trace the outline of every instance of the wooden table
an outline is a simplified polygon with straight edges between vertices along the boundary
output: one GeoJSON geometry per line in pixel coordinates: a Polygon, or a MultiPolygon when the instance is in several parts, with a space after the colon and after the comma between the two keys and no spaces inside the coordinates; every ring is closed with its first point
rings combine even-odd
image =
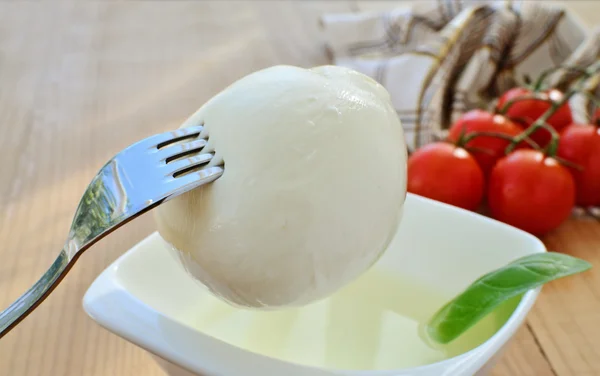
{"type": "MultiPolygon", "coordinates": [[[[172,2],[94,2],[49,4],[42,2],[0,2],[0,245],[0,306],[5,307],[34,282],[50,264],[61,247],[80,195],[98,168],[115,153],[141,137],[174,128],[208,98],[239,77],[257,69],[280,63],[310,66],[328,62],[318,38],[317,16],[326,11],[355,11],[369,7],[390,7],[390,2],[333,1],[327,2],[176,1],[172,2]]],[[[94,376],[159,375],[163,374],[145,352],[98,327],[82,310],[81,299],[92,280],[119,255],[155,228],[147,215],[109,237],[83,256],[64,282],[37,311],[0,342],[0,374],[14,376],[94,376]]],[[[494,376],[600,375],[600,269],[547,285],[528,320],[494,371],[494,376]]],[[[600,224],[590,220],[571,221],[544,239],[549,248],[580,256],[600,267],[600,224]]],[[[570,3],[587,22],[600,21],[595,3],[584,1],[570,3]]]]}

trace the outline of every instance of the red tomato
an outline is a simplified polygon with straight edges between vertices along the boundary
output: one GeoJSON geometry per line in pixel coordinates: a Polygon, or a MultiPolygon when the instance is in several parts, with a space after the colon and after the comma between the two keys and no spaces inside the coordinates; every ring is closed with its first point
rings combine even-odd
{"type": "Polygon", "coordinates": [[[499,160],[491,172],[488,189],[488,203],[492,217],[511,225],[536,235],[541,235],[557,227],[568,218],[575,203],[575,184],[569,170],[550,157],[546,157],[542,152],[529,149],[520,149],[499,160]]]}
{"type": "MultiPolygon", "coordinates": [[[[540,99],[527,99],[513,103],[505,115],[515,121],[521,122],[523,126],[527,127],[540,117],[551,107],[551,103],[540,99]]],[[[565,127],[572,123],[572,115],[568,103],[564,103],[546,122],[559,132],[565,127]]],[[[531,90],[524,88],[517,87],[509,90],[502,95],[498,101],[497,108],[501,110],[508,101],[521,97],[534,94],[531,90]]],[[[540,129],[531,135],[531,139],[543,147],[546,147],[551,138],[550,132],[545,129],[540,129]]],[[[554,89],[549,91],[537,93],[539,95],[556,102],[562,99],[563,94],[559,91],[554,89]]]]}
{"type": "MultiPolygon", "coordinates": [[[[472,110],[461,116],[452,126],[449,131],[448,139],[453,142],[457,142],[462,134],[467,135],[477,132],[491,132],[500,133],[512,137],[516,136],[523,131],[523,129],[502,115],[493,114],[489,112],[481,110],[472,110]]],[[[488,136],[478,136],[464,145],[478,162],[484,173],[487,176],[498,159],[504,156],[504,152],[510,141],[498,137],[488,136]]]]}
{"type": "Polygon", "coordinates": [[[561,134],[557,155],[580,166],[582,170],[570,167],[569,168],[576,184],[576,204],[583,206],[594,206],[600,204],[600,131],[597,127],[590,125],[574,125],[566,127],[561,134]]]}
{"type": "Polygon", "coordinates": [[[464,149],[449,143],[441,142],[428,144],[417,150],[408,159],[408,191],[425,197],[470,210],[476,209],[481,202],[484,194],[484,177],[481,169],[474,158],[464,149]]]}

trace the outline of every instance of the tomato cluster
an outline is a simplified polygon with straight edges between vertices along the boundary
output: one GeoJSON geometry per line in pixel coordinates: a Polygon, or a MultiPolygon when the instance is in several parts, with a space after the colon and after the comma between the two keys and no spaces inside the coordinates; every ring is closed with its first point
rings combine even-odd
{"type": "Polygon", "coordinates": [[[518,87],[505,92],[497,101],[494,111],[472,110],[466,113],[450,127],[447,140],[428,144],[412,153],[408,162],[408,191],[469,210],[483,210],[496,219],[537,235],[542,235],[554,229],[567,219],[575,205],[586,206],[600,205],[600,132],[595,124],[574,124],[568,102],[561,92],[555,89],[540,92],[518,87]],[[544,126],[538,125],[543,120],[544,126]]]}

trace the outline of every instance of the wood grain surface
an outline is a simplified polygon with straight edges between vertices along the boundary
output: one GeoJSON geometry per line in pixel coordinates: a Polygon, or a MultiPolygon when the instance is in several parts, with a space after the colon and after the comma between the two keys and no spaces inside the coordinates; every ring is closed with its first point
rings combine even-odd
{"type": "MultiPolygon", "coordinates": [[[[347,11],[394,6],[394,2],[340,1],[283,1],[59,2],[0,2],[0,238],[0,307],[5,307],[37,280],[58,254],[67,233],[78,199],[94,174],[105,161],[128,144],[148,135],[174,128],[206,100],[239,77],[258,69],[275,64],[311,66],[328,62],[318,34],[318,17],[322,12],[347,11]]],[[[90,376],[163,375],[147,353],[97,326],[82,310],[81,297],[94,278],[117,257],[155,228],[147,215],[121,229],[87,252],[59,287],[44,304],[0,342],[0,375],[21,376],[90,376]]],[[[600,376],[600,269],[546,286],[527,321],[492,372],[496,376],[600,376]]],[[[590,220],[572,220],[544,239],[549,248],[582,257],[600,267],[600,224],[590,220]]],[[[574,1],[569,4],[587,23],[600,22],[600,5],[592,1],[574,1]]]]}

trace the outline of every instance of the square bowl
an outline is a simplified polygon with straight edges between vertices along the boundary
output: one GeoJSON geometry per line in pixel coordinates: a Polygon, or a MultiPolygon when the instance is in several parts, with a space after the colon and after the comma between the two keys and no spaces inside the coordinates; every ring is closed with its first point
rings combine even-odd
{"type": "MultiPolygon", "coordinates": [[[[169,375],[236,376],[259,376],[270,375],[303,376],[349,375],[360,376],[466,376],[487,374],[504,347],[520,326],[536,300],[540,289],[531,290],[515,302],[496,322],[496,327],[479,343],[445,359],[436,359],[429,364],[410,366],[399,369],[345,370],[281,359],[250,351],[207,334],[195,327],[193,311],[199,312],[203,309],[200,298],[208,294],[204,288],[186,273],[158,233],[153,233],[119,258],[94,281],[84,296],[83,305],[89,316],[106,329],[149,351],[169,375]]],[[[431,287],[448,298],[458,293],[481,275],[525,255],[547,251],[542,242],[532,235],[484,216],[408,193],[404,209],[403,219],[389,248],[368,273],[372,270],[381,270],[414,280],[431,287]]]]}

